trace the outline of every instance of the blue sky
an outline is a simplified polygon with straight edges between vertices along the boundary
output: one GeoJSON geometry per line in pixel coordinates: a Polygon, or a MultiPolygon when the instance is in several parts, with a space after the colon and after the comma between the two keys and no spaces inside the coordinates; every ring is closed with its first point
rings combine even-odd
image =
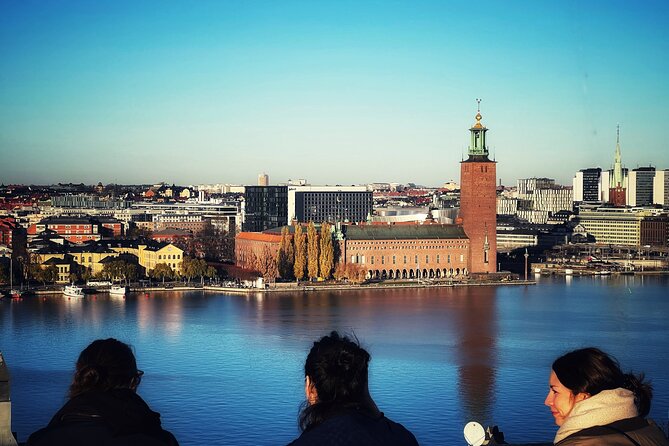
{"type": "Polygon", "coordinates": [[[489,146],[498,162],[498,176],[507,186],[519,178],[546,175],[568,185],[577,169],[595,166],[607,168],[613,163],[616,127],[620,123],[623,163],[630,168],[649,165],[669,169],[665,119],[669,114],[669,4],[665,1],[497,1],[493,2],[407,1],[92,1],[0,0],[0,183],[98,182],[133,183],[173,182],[179,184],[218,183],[255,184],[259,172],[268,172],[272,184],[301,177],[314,184],[356,184],[377,181],[412,182],[435,186],[459,177],[459,161],[466,150],[476,110],[475,98],[479,98],[489,146]]]}

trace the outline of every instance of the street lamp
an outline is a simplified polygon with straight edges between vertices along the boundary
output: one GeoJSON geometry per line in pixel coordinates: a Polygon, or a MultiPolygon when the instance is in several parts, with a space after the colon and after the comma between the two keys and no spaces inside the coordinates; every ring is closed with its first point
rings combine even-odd
{"type": "Polygon", "coordinates": [[[527,274],[528,276],[528,259],[529,255],[527,249],[526,247],[524,255],[525,261],[525,281],[529,280],[528,279],[527,274]]]}

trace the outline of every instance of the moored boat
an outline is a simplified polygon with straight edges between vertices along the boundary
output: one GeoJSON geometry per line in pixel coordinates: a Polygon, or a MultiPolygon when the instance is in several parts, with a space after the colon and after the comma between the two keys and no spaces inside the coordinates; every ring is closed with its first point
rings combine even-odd
{"type": "Polygon", "coordinates": [[[112,286],[109,291],[110,294],[115,295],[126,295],[128,290],[126,286],[118,285],[112,285],[112,286]]]}
{"type": "Polygon", "coordinates": [[[63,294],[66,296],[73,297],[84,297],[83,289],[81,287],[71,284],[73,285],[66,285],[63,290],[63,294]]]}

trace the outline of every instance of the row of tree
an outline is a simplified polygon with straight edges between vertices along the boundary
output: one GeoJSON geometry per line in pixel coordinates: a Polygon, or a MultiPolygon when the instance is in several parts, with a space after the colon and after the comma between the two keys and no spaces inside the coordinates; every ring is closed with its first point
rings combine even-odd
{"type": "Polygon", "coordinates": [[[321,223],[320,235],[312,221],[308,223],[305,235],[301,225],[295,226],[294,237],[290,237],[288,226],[282,229],[282,236],[279,248],[277,262],[279,273],[281,277],[288,280],[293,279],[299,280],[320,278],[328,280],[331,276],[334,268],[335,252],[332,234],[332,226],[327,223],[321,223]]]}
{"type": "Polygon", "coordinates": [[[332,225],[325,222],[321,224],[319,232],[313,222],[309,222],[306,228],[306,235],[301,224],[296,226],[292,238],[288,226],[282,228],[280,245],[276,255],[269,246],[265,246],[259,255],[254,254],[253,264],[267,282],[274,280],[278,277],[288,280],[311,280],[320,279],[327,280],[333,277],[338,280],[348,280],[359,284],[365,280],[366,271],[358,265],[347,264],[340,262],[335,269],[337,254],[337,246],[333,240],[332,225]]]}

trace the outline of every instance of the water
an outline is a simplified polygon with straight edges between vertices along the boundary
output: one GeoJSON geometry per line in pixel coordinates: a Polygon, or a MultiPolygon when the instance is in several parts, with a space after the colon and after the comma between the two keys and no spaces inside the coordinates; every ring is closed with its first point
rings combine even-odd
{"type": "Polygon", "coordinates": [[[13,428],[23,441],[30,433],[46,424],[64,400],[77,354],[94,338],[115,337],[133,345],[144,376],[139,392],[162,417],[164,425],[176,435],[182,445],[281,445],[297,437],[296,417],[303,395],[303,363],[312,341],[333,329],[355,333],[371,353],[370,384],[373,397],[387,416],[409,427],[423,445],[463,444],[462,428],[469,419],[500,426],[511,442],[549,441],[556,431],[551,414],[543,404],[551,361],[567,350],[589,345],[598,346],[618,357],[624,368],[645,371],[656,387],[651,416],[665,423],[669,407],[669,373],[665,364],[669,353],[669,278],[626,276],[591,278],[541,278],[538,286],[439,288],[234,296],[202,292],[134,294],[123,300],[102,295],[73,301],[61,296],[0,302],[0,345],[12,373],[13,428]]]}

